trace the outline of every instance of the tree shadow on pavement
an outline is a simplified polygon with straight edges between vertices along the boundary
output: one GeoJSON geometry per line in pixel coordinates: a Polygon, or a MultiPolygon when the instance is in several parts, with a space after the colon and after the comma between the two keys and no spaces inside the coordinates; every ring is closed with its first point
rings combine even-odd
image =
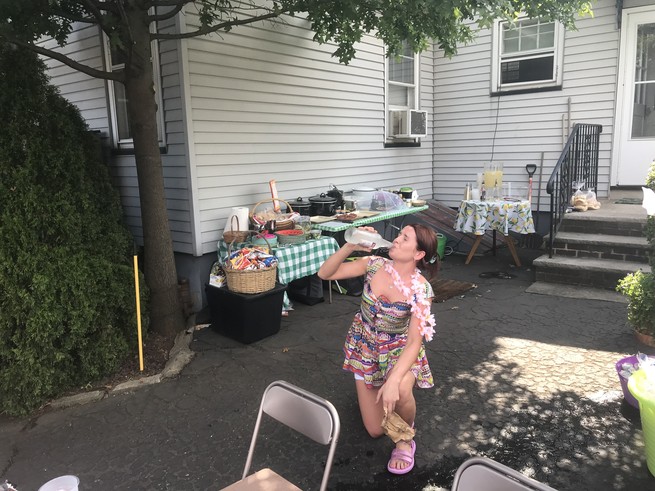
{"type": "MultiPolygon", "coordinates": [[[[417,420],[419,424],[417,466],[410,474],[400,477],[391,475],[385,471],[379,472],[367,480],[361,478],[348,482],[337,467],[333,475],[333,486],[336,491],[413,490],[450,489],[456,469],[468,458],[475,455],[488,457],[561,491],[587,489],[617,490],[628,489],[650,489],[655,483],[655,479],[647,471],[638,413],[623,401],[622,395],[615,393],[600,394],[593,400],[570,391],[557,391],[549,396],[539,395],[512,381],[517,375],[518,365],[493,360],[494,371],[480,370],[470,376],[465,390],[460,382],[462,373],[444,378],[437,392],[438,406],[429,404],[430,396],[419,397],[417,420]]],[[[347,436],[341,444],[341,453],[355,443],[347,436]]]]}

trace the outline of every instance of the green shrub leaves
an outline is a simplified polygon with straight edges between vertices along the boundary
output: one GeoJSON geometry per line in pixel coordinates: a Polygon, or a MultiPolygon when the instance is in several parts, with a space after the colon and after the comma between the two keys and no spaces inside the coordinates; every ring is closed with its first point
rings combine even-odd
{"type": "Polygon", "coordinates": [[[136,348],[133,270],[131,265],[132,239],[122,223],[120,204],[105,165],[101,163],[97,139],[88,130],[78,111],[47,83],[42,62],[32,53],[0,44],[0,221],[0,410],[12,414],[24,414],[68,388],[85,384],[116,369],[131,349],[136,348]]]}

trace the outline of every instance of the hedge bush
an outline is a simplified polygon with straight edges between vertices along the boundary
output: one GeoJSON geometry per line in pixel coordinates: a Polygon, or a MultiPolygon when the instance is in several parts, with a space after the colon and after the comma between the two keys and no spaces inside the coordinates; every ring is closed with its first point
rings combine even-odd
{"type": "Polygon", "coordinates": [[[131,349],[136,349],[134,292],[132,262],[133,242],[123,223],[120,202],[105,165],[101,162],[97,140],[89,130],[76,108],[68,102],[48,83],[43,62],[30,52],[0,43],[0,229],[0,410],[13,415],[25,414],[68,388],[86,384],[117,369],[131,349]]]}
{"type": "MultiPolygon", "coordinates": [[[[653,271],[655,272],[655,216],[649,216],[647,219],[647,223],[644,232],[649,244],[648,254],[649,258],[649,263],[653,271]]],[[[646,180],[646,186],[655,191],[655,159],[651,164],[646,180]]]]}

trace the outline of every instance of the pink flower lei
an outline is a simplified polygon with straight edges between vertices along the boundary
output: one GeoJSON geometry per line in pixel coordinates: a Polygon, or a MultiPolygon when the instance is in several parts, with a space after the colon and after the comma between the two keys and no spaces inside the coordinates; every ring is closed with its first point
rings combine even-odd
{"type": "Polygon", "coordinates": [[[401,279],[399,274],[394,268],[391,262],[387,260],[384,267],[385,271],[390,275],[393,280],[394,285],[407,300],[411,307],[411,313],[419,320],[419,332],[428,341],[432,340],[435,330],[434,328],[436,324],[434,316],[430,311],[430,303],[426,297],[424,284],[420,280],[420,272],[417,268],[411,277],[411,288],[405,285],[401,279]]]}

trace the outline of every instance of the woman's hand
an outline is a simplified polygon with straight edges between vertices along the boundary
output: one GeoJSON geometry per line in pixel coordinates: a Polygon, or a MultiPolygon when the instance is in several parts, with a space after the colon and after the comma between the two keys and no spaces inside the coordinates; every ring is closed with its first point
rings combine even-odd
{"type": "Polygon", "coordinates": [[[399,392],[399,383],[396,383],[392,380],[388,379],[382,386],[378,392],[376,400],[376,405],[381,400],[384,409],[386,413],[390,414],[395,408],[395,406],[400,397],[399,392]]]}
{"type": "MultiPolygon", "coordinates": [[[[360,245],[351,244],[347,242],[343,245],[352,245],[354,251],[359,251],[372,252],[373,249],[371,247],[367,247],[360,245]]],[[[377,233],[376,229],[372,227],[368,226],[360,226],[362,227],[357,227],[358,230],[362,230],[373,233],[377,233]]]]}

